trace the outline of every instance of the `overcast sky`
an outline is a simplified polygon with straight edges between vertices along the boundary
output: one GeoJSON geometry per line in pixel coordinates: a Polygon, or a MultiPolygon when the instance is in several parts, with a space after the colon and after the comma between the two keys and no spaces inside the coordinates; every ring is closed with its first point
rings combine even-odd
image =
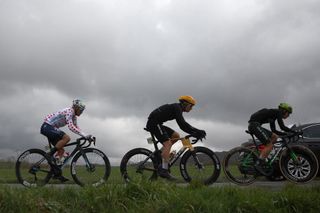
{"type": "MultiPolygon", "coordinates": [[[[319,95],[320,83],[320,38],[320,1],[313,0],[153,0],[0,0],[0,159],[16,154],[26,149],[35,147],[43,148],[47,141],[39,132],[44,117],[48,114],[69,106],[74,98],[82,98],[87,106],[86,111],[77,120],[82,130],[98,137],[97,146],[103,150],[114,164],[130,149],[136,147],[153,148],[145,142],[148,135],[143,129],[149,113],[155,108],[163,104],[176,102],[179,95],[192,95],[197,99],[198,103],[191,112],[185,115],[186,120],[193,126],[207,131],[207,140],[202,144],[215,150],[227,150],[247,140],[248,136],[243,132],[247,127],[247,121],[252,113],[263,107],[274,108],[281,102],[287,102],[294,106],[294,112],[290,118],[286,120],[286,124],[314,122],[320,122],[320,99],[319,95]]],[[[167,124],[184,135],[173,121],[167,124]]],[[[65,127],[63,129],[74,139],[78,138],[65,127]]]]}

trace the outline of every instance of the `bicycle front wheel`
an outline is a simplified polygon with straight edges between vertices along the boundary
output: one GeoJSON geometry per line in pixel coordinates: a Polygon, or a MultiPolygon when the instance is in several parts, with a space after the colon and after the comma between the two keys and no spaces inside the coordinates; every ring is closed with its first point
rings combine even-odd
{"type": "Polygon", "coordinates": [[[317,158],[311,150],[306,147],[298,145],[293,145],[295,146],[290,146],[290,149],[287,149],[281,153],[280,159],[279,161],[282,174],[290,181],[296,183],[306,183],[314,179],[318,172],[318,167],[319,167],[317,158]]]}
{"type": "Polygon", "coordinates": [[[16,176],[19,182],[23,185],[27,187],[31,187],[44,186],[50,180],[51,176],[51,167],[49,163],[49,159],[45,152],[43,150],[37,149],[31,149],[22,153],[18,158],[15,166],[16,176]]]}
{"type": "Polygon", "coordinates": [[[248,185],[252,183],[256,180],[257,174],[254,165],[258,157],[254,152],[253,150],[247,148],[241,147],[236,147],[228,152],[224,158],[223,163],[223,169],[226,177],[232,182],[239,185],[248,185]]]}
{"type": "Polygon", "coordinates": [[[219,159],[213,151],[205,147],[194,147],[194,151],[190,151],[190,150],[185,153],[181,159],[180,164],[180,168],[181,174],[185,181],[189,182],[193,181],[194,182],[199,182],[206,185],[210,185],[216,181],[220,174],[221,167],[219,159]]]}
{"type": "Polygon", "coordinates": [[[106,182],[110,174],[110,170],[111,168],[109,160],[105,154],[101,151],[97,149],[93,148],[88,148],[82,150],[78,152],[72,160],[70,170],[71,168],[71,175],[75,182],[81,186],[98,186],[106,182]]]}
{"type": "Polygon", "coordinates": [[[131,150],[125,154],[121,161],[120,168],[121,174],[125,181],[126,182],[138,182],[156,179],[157,177],[156,163],[151,151],[147,149],[143,148],[137,148],[132,150],[131,150]]]}

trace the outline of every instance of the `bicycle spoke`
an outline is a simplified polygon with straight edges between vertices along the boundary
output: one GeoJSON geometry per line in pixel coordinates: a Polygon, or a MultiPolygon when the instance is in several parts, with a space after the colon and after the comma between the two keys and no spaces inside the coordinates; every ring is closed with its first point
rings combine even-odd
{"type": "Polygon", "coordinates": [[[49,173],[50,173],[51,168],[47,160],[44,156],[44,155],[43,151],[34,149],[26,152],[21,155],[18,159],[17,163],[16,164],[16,172],[19,182],[26,186],[30,187],[41,186],[45,184],[49,181],[50,177],[49,173]]]}
{"type": "Polygon", "coordinates": [[[181,174],[186,181],[198,182],[206,185],[211,184],[216,181],[220,173],[220,163],[218,159],[215,155],[210,149],[203,147],[195,147],[195,150],[192,152],[188,152],[182,157],[181,162],[181,174]]]}
{"type": "Polygon", "coordinates": [[[145,149],[141,149],[137,148],[130,151],[123,157],[120,167],[121,171],[123,177],[126,182],[137,182],[146,181],[151,179],[155,179],[157,175],[154,165],[153,159],[149,157],[151,155],[151,151],[145,149]]]}
{"type": "Polygon", "coordinates": [[[94,149],[91,148],[83,150],[83,155],[79,152],[72,161],[71,168],[72,177],[74,178],[75,182],[82,186],[87,185],[97,186],[101,184],[106,183],[105,182],[109,176],[110,172],[110,165],[109,161],[105,155],[101,151],[94,149]]]}
{"type": "Polygon", "coordinates": [[[250,150],[242,147],[238,147],[228,152],[224,159],[223,166],[226,177],[233,182],[240,185],[245,185],[250,184],[254,182],[257,176],[254,166],[257,156],[250,150]]]}

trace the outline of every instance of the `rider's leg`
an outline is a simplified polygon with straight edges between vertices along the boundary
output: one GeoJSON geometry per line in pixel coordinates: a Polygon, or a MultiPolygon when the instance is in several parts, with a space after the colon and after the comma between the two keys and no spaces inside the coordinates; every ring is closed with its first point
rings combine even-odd
{"type": "Polygon", "coordinates": [[[176,178],[170,174],[169,169],[170,151],[172,144],[171,139],[168,140],[164,142],[163,143],[163,147],[161,155],[162,155],[162,163],[161,167],[158,168],[158,175],[161,177],[171,180],[176,180],[176,178]]]}
{"type": "Polygon", "coordinates": [[[64,152],[64,147],[70,140],[70,136],[66,134],[64,134],[61,140],[60,140],[56,143],[55,147],[57,150],[57,155],[60,157],[62,157],[64,152]]]}
{"type": "Polygon", "coordinates": [[[162,157],[162,168],[167,169],[168,169],[168,165],[170,158],[170,151],[173,144],[178,141],[180,137],[179,133],[175,132],[173,132],[170,139],[164,142],[163,142],[162,157]]]}
{"type": "Polygon", "coordinates": [[[266,159],[271,151],[273,146],[273,143],[275,143],[277,139],[277,135],[273,133],[272,134],[271,136],[265,145],[265,148],[261,151],[260,155],[255,164],[255,169],[261,173],[261,174],[266,175],[270,175],[264,170],[264,166],[266,165],[266,159]]]}
{"type": "Polygon", "coordinates": [[[170,150],[172,146],[172,143],[170,139],[164,142],[163,143],[163,147],[161,155],[162,157],[162,168],[167,170],[168,169],[168,165],[170,156],[170,150]]]}
{"type": "MultiPolygon", "coordinates": [[[[70,137],[66,134],[64,134],[62,138],[63,139],[61,139],[56,143],[55,147],[57,150],[57,155],[60,157],[62,157],[64,152],[64,148],[63,147],[70,141],[70,137]]],[[[69,180],[70,179],[66,178],[62,175],[62,171],[61,170],[56,174],[55,174],[54,178],[55,178],[61,181],[61,182],[65,182],[69,180]]]]}
{"type": "Polygon", "coordinates": [[[265,147],[261,152],[259,158],[262,159],[266,159],[271,151],[273,147],[273,145],[277,140],[278,136],[275,134],[273,132],[269,140],[269,141],[265,146],[265,147]]]}
{"type": "Polygon", "coordinates": [[[173,132],[172,136],[171,134],[171,139],[172,145],[178,141],[180,137],[179,133],[175,132],[173,132]]]}

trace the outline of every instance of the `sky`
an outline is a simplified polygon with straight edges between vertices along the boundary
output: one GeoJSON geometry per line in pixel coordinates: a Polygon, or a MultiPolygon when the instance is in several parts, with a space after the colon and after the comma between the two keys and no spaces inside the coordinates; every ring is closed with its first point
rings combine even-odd
{"type": "MultiPolygon", "coordinates": [[[[112,163],[116,164],[128,150],[137,147],[153,148],[145,142],[149,134],[143,130],[149,113],[160,105],[177,102],[178,97],[182,95],[191,95],[197,100],[197,104],[191,112],[184,114],[185,119],[194,127],[206,130],[208,139],[198,145],[209,147],[215,151],[229,150],[247,140],[248,136],[245,132],[250,115],[261,108],[276,108],[280,102],[289,102],[293,107],[293,114],[285,121],[286,125],[313,122],[320,122],[320,98],[318,94],[320,87],[319,61],[320,43],[320,2],[316,0],[240,0],[55,0],[0,0],[0,159],[15,156],[28,148],[43,148],[47,143],[46,138],[39,133],[44,117],[48,114],[70,106],[73,99],[80,98],[86,103],[86,110],[78,119],[78,124],[83,131],[97,137],[97,147],[104,151],[112,163]]],[[[173,120],[167,123],[167,125],[184,135],[173,120]]],[[[69,134],[73,140],[78,137],[65,127],[61,129],[69,134]]]]}

